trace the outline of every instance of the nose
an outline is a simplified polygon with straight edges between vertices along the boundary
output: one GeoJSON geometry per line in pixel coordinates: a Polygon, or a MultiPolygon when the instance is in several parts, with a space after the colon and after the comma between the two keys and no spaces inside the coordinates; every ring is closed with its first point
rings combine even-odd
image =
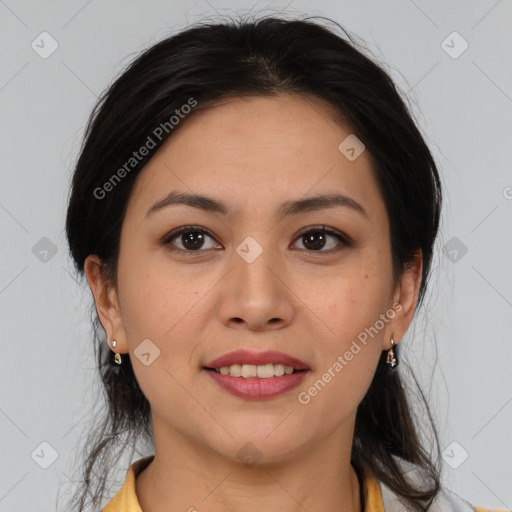
{"type": "Polygon", "coordinates": [[[219,312],[221,322],[230,327],[256,331],[280,329],[290,324],[295,313],[294,297],[286,264],[276,251],[256,245],[249,240],[248,245],[241,244],[233,254],[231,260],[231,270],[222,282],[220,299],[219,312]]]}

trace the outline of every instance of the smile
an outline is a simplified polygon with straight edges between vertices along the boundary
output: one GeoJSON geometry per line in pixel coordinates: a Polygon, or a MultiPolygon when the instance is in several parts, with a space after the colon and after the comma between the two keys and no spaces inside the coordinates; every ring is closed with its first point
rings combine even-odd
{"type": "Polygon", "coordinates": [[[300,385],[310,370],[306,369],[300,370],[296,370],[291,367],[287,367],[287,374],[283,365],[274,365],[270,364],[261,366],[249,365],[234,365],[218,369],[212,368],[202,368],[216,384],[223,390],[239,398],[260,400],[274,398],[287,392],[300,385]],[[259,367],[263,369],[267,376],[259,377],[257,375],[259,367]],[[281,375],[270,375],[270,371],[275,372],[281,375]],[[235,367],[233,371],[235,375],[231,375],[232,368],[235,367]],[[229,371],[229,374],[221,372],[229,371]]]}
{"type": "Polygon", "coordinates": [[[253,378],[268,379],[276,376],[290,375],[298,371],[306,371],[304,370],[298,370],[290,366],[279,364],[251,365],[253,364],[234,364],[230,366],[223,366],[219,368],[212,368],[218,373],[224,375],[228,375],[232,377],[253,378]]]}

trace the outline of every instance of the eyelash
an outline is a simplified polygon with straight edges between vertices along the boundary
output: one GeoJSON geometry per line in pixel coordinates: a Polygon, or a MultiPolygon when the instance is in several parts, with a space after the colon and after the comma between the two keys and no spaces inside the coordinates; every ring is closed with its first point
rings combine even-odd
{"type": "MultiPolygon", "coordinates": [[[[348,247],[352,246],[352,241],[348,236],[330,227],[322,225],[306,228],[299,233],[296,238],[295,241],[311,233],[322,233],[330,235],[336,238],[343,246],[333,249],[330,249],[326,251],[321,249],[317,251],[304,249],[306,252],[316,254],[333,254],[343,249],[343,247],[348,247]]],[[[165,236],[161,243],[165,246],[171,246],[173,240],[184,233],[197,232],[207,235],[214,240],[216,239],[211,232],[205,228],[193,225],[189,225],[178,228],[165,236]]],[[[207,252],[209,249],[186,250],[175,247],[169,250],[190,254],[196,253],[207,252]]]]}

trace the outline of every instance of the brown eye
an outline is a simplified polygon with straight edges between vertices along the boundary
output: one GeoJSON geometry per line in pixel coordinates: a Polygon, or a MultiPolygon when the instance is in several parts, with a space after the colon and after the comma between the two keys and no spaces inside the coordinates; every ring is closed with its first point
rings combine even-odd
{"type": "Polygon", "coordinates": [[[330,253],[335,252],[346,246],[351,246],[346,236],[334,229],[324,226],[320,227],[310,228],[300,234],[298,240],[302,240],[303,245],[310,252],[325,252],[330,253]],[[329,243],[329,238],[336,240],[337,242],[331,243],[327,250],[323,250],[329,243]]]}
{"type": "MultiPolygon", "coordinates": [[[[204,248],[204,246],[208,239],[214,240],[210,233],[203,228],[192,226],[184,226],[169,234],[162,242],[165,245],[173,245],[177,250],[185,252],[203,252],[199,250],[204,248]],[[181,245],[176,247],[176,243],[182,244],[181,245]]],[[[206,247],[206,250],[215,247],[206,247]]]]}
{"type": "MultiPolygon", "coordinates": [[[[340,250],[344,247],[351,246],[350,238],[334,229],[326,226],[320,226],[318,227],[308,228],[300,233],[296,241],[302,240],[303,246],[307,252],[328,253],[336,252],[340,250]]],[[[204,252],[209,249],[216,249],[215,244],[208,246],[208,239],[215,241],[213,236],[207,229],[196,226],[183,226],[167,235],[162,242],[163,245],[170,246],[172,250],[191,253],[196,252],[204,252]]]]}

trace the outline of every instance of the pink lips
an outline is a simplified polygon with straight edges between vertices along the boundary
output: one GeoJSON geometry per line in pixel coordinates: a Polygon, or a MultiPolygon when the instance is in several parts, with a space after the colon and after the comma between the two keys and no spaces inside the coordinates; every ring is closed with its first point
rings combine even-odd
{"type": "Polygon", "coordinates": [[[289,375],[277,376],[265,379],[257,378],[234,377],[217,373],[213,370],[209,370],[203,369],[220,387],[235,396],[248,399],[263,399],[272,398],[282,394],[298,386],[310,371],[307,370],[296,372],[289,375]]]}
{"type": "Polygon", "coordinates": [[[253,352],[246,350],[238,350],[226,354],[206,364],[203,369],[220,387],[237,397],[251,399],[263,399],[276,397],[298,386],[309,372],[308,366],[298,359],[278,351],[253,352]],[[236,364],[248,364],[253,365],[280,364],[293,367],[296,371],[292,374],[267,378],[254,378],[234,377],[218,373],[212,369],[217,369],[236,364]]]}
{"type": "Polygon", "coordinates": [[[281,352],[277,351],[254,352],[246,350],[238,350],[226,354],[206,364],[204,368],[220,368],[224,366],[230,366],[236,364],[265,365],[266,364],[282,364],[286,366],[291,366],[297,370],[305,370],[309,369],[305,363],[296,358],[281,352]]]}

